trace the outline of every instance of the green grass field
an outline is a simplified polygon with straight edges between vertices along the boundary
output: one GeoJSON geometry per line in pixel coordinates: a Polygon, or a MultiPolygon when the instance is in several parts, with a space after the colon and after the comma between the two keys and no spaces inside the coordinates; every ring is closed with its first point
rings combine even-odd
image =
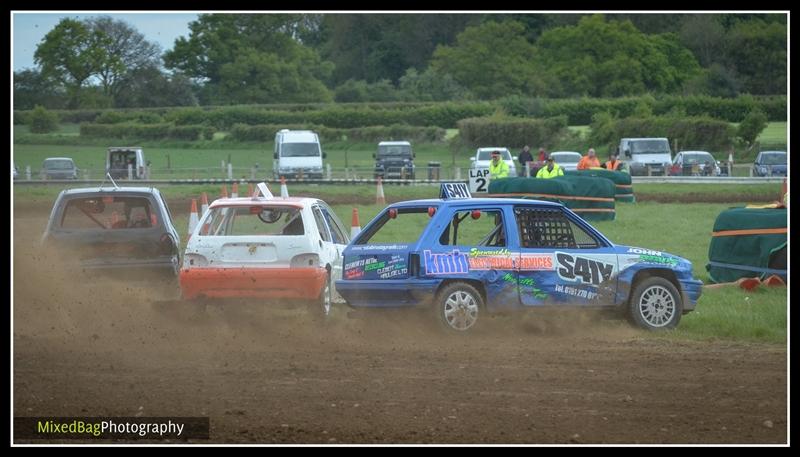
{"type": "MultiPolygon", "coordinates": [[[[218,177],[224,174],[220,166],[221,161],[230,159],[235,169],[235,177],[250,177],[250,168],[258,164],[260,172],[257,176],[266,176],[272,169],[272,142],[262,143],[232,143],[224,141],[225,132],[218,132],[214,141],[191,142],[141,142],[134,144],[144,148],[146,158],[151,161],[152,176],[159,179],[176,178],[203,178],[218,177]]],[[[72,157],[79,168],[90,170],[90,177],[102,173],[105,166],[105,150],[110,146],[135,146],[122,141],[85,140],[78,137],[78,124],[63,124],[55,133],[42,135],[29,135],[27,126],[14,126],[14,138],[22,136],[35,140],[13,146],[13,161],[23,172],[28,165],[35,174],[45,158],[61,156],[72,157]],[[36,144],[35,139],[41,139],[41,144],[36,144]]],[[[377,146],[371,143],[326,142],[322,148],[328,153],[325,161],[335,169],[354,168],[360,177],[370,177],[374,161],[372,156],[377,146]]],[[[414,145],[419,176],[423,175],[429,162],[439,162],[442,176],[451,178],[453,164],[462,169],[462,176],[466,176],[466,170],[470,165],[470,158],[474,153],[473,149],[463,148],[453,152],[446,143],[422,143],[414,145]]],[[[786,142],[786,122],[775,122],[770,124],[759,139],[765,142],[786,142]]],[[[585,137],[589,132],[589,126],[570,126],[571,130],[579,132],[585,137]]],[[[735,169],[736,175],[747,176],[747,169],[735,169]]],[[[458,132],[450,128],[447,133],[450,138],[458,132]]],[[[717,159],[726,160],[727,156],[717,159]]]]}

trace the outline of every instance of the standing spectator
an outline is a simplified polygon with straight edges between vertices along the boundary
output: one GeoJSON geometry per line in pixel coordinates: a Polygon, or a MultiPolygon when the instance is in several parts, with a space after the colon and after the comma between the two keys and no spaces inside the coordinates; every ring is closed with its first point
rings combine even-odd
{"type": "Polygon", "coordinates": [[[529,170],[529,163],[533,163],[533,157],[531,153],[530,154],[530,149],[528,145],[525,145],[523,149],[519,155],[518,160],[522,167],[518,171],[518,176],[522,177],[526,176],[526,170],[529,170]]]}
{"type": "Polygon", "coordinates": [[[565,175],[563,171],[559,165],[555,163],[553,158],[550,156],[547,157],[546,165],[541,168],[537,173],[536,178],[542,178],[547,179],[565,175]]]}
{"type": "Polygon", "coordinates": [[[489,165],[490,180],[508,177],[509,173],[509,167],[501,157],[500,151],[493,151],[491,154],[492,159],[489,165]]]}
{"type": "Polygon", "coordinates": [[[583,170],[587,169],[600,167],[600,163],[596,156],[595,150],[591,147],[588,151],[587,156],[582,157],[577,166],[577,170],[583,170]]]}
{"type": "Polygon", "coordinates": [[[601,166],[606,169],[612,171],[619,171],[621,163],[618,159],[618,152],[614,151],[610,154],[609,160],[601,166]]]}
{"type": "Polygon", "coordinates": [[[547,159],[547,154],[544,148],[540,148],[538,152],[538,161],[542,163],[544,163],[547,159]]]}

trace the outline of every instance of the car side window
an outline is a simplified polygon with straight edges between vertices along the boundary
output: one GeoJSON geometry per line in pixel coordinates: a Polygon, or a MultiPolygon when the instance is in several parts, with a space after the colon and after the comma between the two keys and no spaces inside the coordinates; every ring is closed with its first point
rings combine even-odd
{"type": "Polygon", "coordinates": [[[586,249],[599,247],[599,243],[588,233],[568,218],[564,212],[557,208],[515,208],[515,214],[519,230],[521,247],[526,248],[553,248],[586,249]]]}
{"type": "Polygon", "coordinates": [[[316,223],[317,229],[322,240],[327,242],[331,242],[331,237],[328,230],[326,223],[319,207],[315,206],[312,209],[316,223]]]}
{"type": "Polygon", "coordinates": [[[321,210],[326,221],[330,229],[331,234],[333,242],[337,244],[348,244],[349,240],[343,229],[340,225],[330,209],[323,206],[321,210]]]}
{"type": "Polygon", "coordinates": [[[506,247],[505,228],[503,222],[502,213],[498,210],[468,210],[456,211],[443,231],[438,238],[440,245],[480,246],[506,247]]]}

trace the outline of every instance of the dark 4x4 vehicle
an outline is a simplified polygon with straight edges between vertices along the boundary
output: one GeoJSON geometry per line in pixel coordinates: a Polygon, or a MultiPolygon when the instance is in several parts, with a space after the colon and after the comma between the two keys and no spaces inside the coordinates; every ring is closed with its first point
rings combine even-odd
{"type": "Polygon", "coordinates": [[[500,309],[570,305],[619,307],[624,309],[637,326],[652,330],[676,327],[682,314],[694,309],[701,292],[702,282],[692,277],[692,264],[686,259],[658,251],[614,244],[572,211],[560,204],[526,199],[471,198],[464,182],[443,184],[444,199],[400,202],[386,208],[372,220],[344,251],[343,279],[336,281],[337,292],[353,307],[389,307],[430,306],[447,330],[464,331],[473,327],[481,313],[500,309]]]}
{"type": "Polygon", "coordinates": [[[415,166],[413,162],[415,155],[409,142],[405,141],[387,141],[379,143],[377,154],[372,154],[376,160],[375,169],[375,178],[415,179],[415,166]]]}
{"type": "Polygon", "coordinates": [[[101,187],[63,190],[56,199],[42,242],[47,249],[69,264],[74,264],[83,269],[97,269],[122,273],[135,272],[153,273],[170,278],[176,278],[180,267],[180,238],[173,224],[167,205],[157,189],[140,187],[108,188],[101,187]]]}

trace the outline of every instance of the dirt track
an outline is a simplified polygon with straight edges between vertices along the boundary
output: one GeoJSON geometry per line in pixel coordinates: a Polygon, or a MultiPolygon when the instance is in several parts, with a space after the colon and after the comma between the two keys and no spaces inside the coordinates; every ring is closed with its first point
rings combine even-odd
{"type": "Polygon", "coordinates": [[[108,280],[78,281],[69,273],[52,268],[35,248],[47,214],[35,217],[19,207],[14,223],[14,416],[210,416],[212,442],[269,443],[786,443],[786,347],[715,342],[678,342],[648,338],[622,322],[584,313],[540,313],[496,317],[468,337],[443,336],[426,316],[394,311],[350,319],[340,312],[329,325],[321,324],[308,310],[250,304],[213,307],[201,315],[186,307],[163,310],[151,304],[155,294],[141,285],[108,280]]]}

